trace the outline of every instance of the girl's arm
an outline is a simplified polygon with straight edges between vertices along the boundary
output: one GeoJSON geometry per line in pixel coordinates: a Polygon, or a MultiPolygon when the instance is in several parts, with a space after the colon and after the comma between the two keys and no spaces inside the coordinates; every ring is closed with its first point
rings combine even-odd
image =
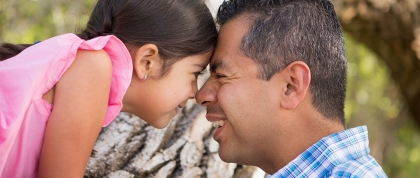
{"type": "Polygon", "coordinates": [[[110,90],[112,74],[112,65],[109,55],[104,51],[87,51],[79,50],[73,63],[55,86],[55,91],[53,103],[53,109],[47,124],[40,161],[38,177],[83,177],[86,165],[93,147],[105,118],[107,109],[110,90]]]}

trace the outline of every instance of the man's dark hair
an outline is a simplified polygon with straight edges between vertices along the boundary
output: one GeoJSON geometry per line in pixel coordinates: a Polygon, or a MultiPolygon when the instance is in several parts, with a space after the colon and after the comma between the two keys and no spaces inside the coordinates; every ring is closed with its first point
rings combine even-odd
{"type": "Polygon", "coordinates": [[[217,16],[217,22],[221,25],[236,17],[244,15],[247,19],[251,19],[250,28],[248,33],[242,40],[241,49],[244,54],[256,62],[260,67],[259,78],[266,80],[270,80],[273,75],[281,70],[294,61],[303,61],[308,65],[311,71],[311,82],[309,88],[312,95],[312,102],[315,108],[323,115],[334,120],[337,119],[344,125],[344,105],[346,89],[346,85],[347,63],[345,55],[345,49],[342,29],[331,2],[326,0],[232,0],[223,2],[219,9],[217,16]]]}

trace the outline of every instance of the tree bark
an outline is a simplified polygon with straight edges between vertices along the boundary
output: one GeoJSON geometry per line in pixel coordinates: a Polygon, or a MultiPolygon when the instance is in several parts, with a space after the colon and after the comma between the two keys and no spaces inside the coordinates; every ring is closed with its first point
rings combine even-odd
{"type": "Polygon", "coordinates": [[[347,32],[355,39],[364,44],[375,53],[383,60],[390,70],[391,76],[399,87],[401,93],[406,102],[408,109],[418,126],[420,126],[420,32],[420,0],[394,0],[390,1],[378,0],[331,0],[334,4],[343,28],[347,32]]]}
{"type": "Polygon", "coordinates": [[[118,117],[107,127],[102,130],[94,147],[94,150],[87,166],[84,177],[107,177],[111,178],[122,177],[154,177],[158,178],[175,177],[181,177],[185,178],[194,177],[210,177],[214,178],[241,177],[251,177],[257,171],[257,167],[239,165],[232,163],[226,163],[221,160],[218,155],[218,143],[214,141],[212,137],[213,127],[205,118],[205,109],[197,104],[190,104],[190,106],[184,109],[182,113],[175,117],[167,127],[163,129],[156,129],[149,125],[139,118],[131,114],[125,113],[120,113],[118,117]]]}

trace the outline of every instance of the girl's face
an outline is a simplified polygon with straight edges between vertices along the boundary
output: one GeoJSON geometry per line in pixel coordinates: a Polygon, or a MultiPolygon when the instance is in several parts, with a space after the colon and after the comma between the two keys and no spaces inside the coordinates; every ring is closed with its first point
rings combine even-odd
{"type": "Polygon", "coordinates": [[[123,111],[131,112],[147,122],[151,125],[157,128],[162,128],[166,127],[171,119],[178,113],[178,109],[185,107],[188,99],[193,99],[198,89],[197,86],[197,76],[204,70],[208,63],[213,51],[211,51],[203,54],[190,56],[181,59],[173,64],[167,75],[161,78],[148,77],[145,81],[139,81],[139,84],[130,86],[125,97],[128,101],[124,101],[124,105],[130,105],[128,106],[124,106],[123,111]]]}

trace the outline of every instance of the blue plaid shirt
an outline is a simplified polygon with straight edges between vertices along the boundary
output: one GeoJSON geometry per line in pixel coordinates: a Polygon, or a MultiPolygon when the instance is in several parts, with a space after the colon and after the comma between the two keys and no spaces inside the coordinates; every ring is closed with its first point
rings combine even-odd
{"type": "Polygon", "coordinates": [[[303,177],[317,178],[322,177],[346,177],[357,178],[361,177],[376,178],[380,178],[387,177],[381,167],[370,154],[367,128],[366,126],[360,126],[358,127],[342,131],[325,137],[310,147],[304,152],[277,172],[275,174],[267,176],[267,178],[303,177]]]}

